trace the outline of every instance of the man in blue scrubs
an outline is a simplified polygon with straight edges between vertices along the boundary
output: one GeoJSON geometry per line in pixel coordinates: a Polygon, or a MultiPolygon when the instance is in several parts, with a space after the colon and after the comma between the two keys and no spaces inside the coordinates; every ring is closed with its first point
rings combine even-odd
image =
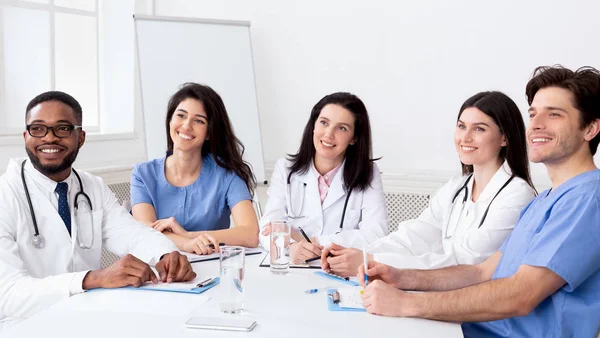
{"type": "MultiPolygon", "coordinates": [[[[593,158],[600,141],[600,71],[587,67],[572,71],[558,66],[537,68],[526,89],[529,105],[530,121],[527,132],[530,161],[545,164],[553,187],[541,193],[524,209],[512,233],[499,250],[486,261],[476,266],[459,266],[430,271],[397,269],[377,263],[369,263],[367,273],[373,281],[365,289],[363,304],[370,313],[389,316],[420,317],[446,321],[463,322],[462,328],[466,337],[596,337],[600,328],[600,172],[595,165],[593,158]],[[401,290],[431,291],[423,293],[407,293],[401,290]]],[[[361,266],[359,276],[365,272],[361,266]]]]}

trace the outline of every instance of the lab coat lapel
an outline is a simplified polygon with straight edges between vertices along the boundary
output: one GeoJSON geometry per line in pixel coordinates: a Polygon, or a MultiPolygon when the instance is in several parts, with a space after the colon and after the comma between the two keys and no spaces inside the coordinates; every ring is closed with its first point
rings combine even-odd
{"type": "Polygon", "coordinates": [[[293,200],[294,212],[300,214],[300,206],[304,198],[304,209],[302,213],[304,215],[309,214],[308,210],[315,210],[317,204],[320,210],[320,199],[318,189],[318,184],[316,176],[313,169],[309,168],[306,173],[293,175],[292,180],[292,189],[294,189],[298,192],[292,192],[293,200]],[[300,196],[302,193],[302,185],[306,183],[306,189],[305,196],[300,196]]]}
{"type": "Polygon", "coordinates": [[[496,194],[500,188],[504,185],[509,178],[510,178],[511,174],[510,168],[505,164],[500,167],[486,186],[480,195],[478,201],[488,201],[492,199],[496,194]]]}
{"type": "MultiPolygon", "coordinates": [[[[345,196],[346,192],[344,188],[343,179],[344,168],[345,162],[344,162],[339,169],[334,178],[332,182],[322,206],[323,210],[325,210],[332,205],[339,199],[345,196]]],[[[318,189],[318,181],[317,183],[317,191],[318,189]]]]}

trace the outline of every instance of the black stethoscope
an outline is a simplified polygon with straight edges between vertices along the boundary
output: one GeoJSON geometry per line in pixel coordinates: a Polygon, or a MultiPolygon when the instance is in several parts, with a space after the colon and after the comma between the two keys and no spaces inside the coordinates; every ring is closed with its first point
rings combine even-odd
{"type": "MultiPolygon", "coordinates": [[[[24,169],[26,160],[23,160],[21,167],[21,174],[22,182],[25,192],[33,222],[34,234],[31,239],[31,243],[35,248],[40,249],[45,246],[45,238],[40,234],[37,222],[25,178],[24,169]]],[[[91,200],[88,195],[84,192],[81,178],[73,168],[72,170],[79,182],[80,190],[75,196],[74,206],[77,214],[79,207],[78,200],[80,196],[85,198],[83,202],[89,205],[89,211],[92,236],[91,244],[88,246],[79,240],[79,230],[77,234],[77,240],[81,249],[92,249],[94,240],[92,209],[93,211],[91,200]]]]}
{"type": "MultiPolygon", "coordinates": [[[[464,209],[469,193],[468,188],[468,184],[473,176],[472,173],[465,181],[463,185],[457,190],[452,199],[450,213],[447,220],[446,224],[445,237],[447,239],[453,236],[455,231],[458,226],[458,218],[455,225],[452,234],[448,234],[449,224],[452,217],[454,206],[456,199],[464,189],[464,193],[462,201],[462,205],[460,210],[459,217],[463,214],[464,209]]],[[[496,193],[488,205],[478,226],[478,230],[484,222],[489,211],[489,209],[492,203],[499,194],[513,179],[516,176],[513,174],[496,193]]]]}
{"type": "MultiPolygon", "coordinates": [[[[287,217],[293,220],[307,217],[303,213],[304,207],[304,203],[306,192],[307,183],[303,183],[303,190],[302,197],[300,205],[300,213],[298,214],[294,212],[292,200],[291,188],[291,184],[288,180],[287,187],[290,198],[290,209],[287,217]]],[[[337,230],[336,234],[340,233],[343,229],[343,223],[345,216],[346,211],[348,202],[352,191],[350,188],[347,193],[344,204],[343,211],[340,222],[338,232],[337,230]]]]}

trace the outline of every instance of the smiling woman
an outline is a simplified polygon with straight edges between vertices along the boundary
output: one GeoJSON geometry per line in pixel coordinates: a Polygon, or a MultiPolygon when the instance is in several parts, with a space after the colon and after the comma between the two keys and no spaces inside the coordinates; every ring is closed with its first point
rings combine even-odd
{"type": "Polygon", "coordinates": [[[360,247],[386,235],[388,231],[388,220],[379,169],[372,158],[371,128],[367,110],[363,102],[354,94],[339,92],[324,96],[313,108],[306,124],[298,152],[277,162],[268,191],[269,197],[261,224],[263,228],[261,239],[264,248],[270,248],[267,244],[271,221],[286,219],[292,223],[292,238],[296,241],[291,246],[291,259],[297,262],[319,256],[324,248],[334,242],[349,246],[360,247]],[[300,228],[304,231],[307,236],[300,236],[300,228]]]}
{"type": "Polygon", "coordinates": [[[140,164],[134,168],[131,180],[132,213],[135,218],[165,234],[183,251],[201,254],[208,254],[218,249],[220,243],[253,247],[258,246],[258,223],[251,202],[255,181],[251,168],[242,158],[244,147],[235,135],[221,97],[209,87],[194,83],[186,83],[170,98],[165,122],[167,137],[167,152],[165,157],[140,164]],[[237,227],[230,229],[230,213],[237,227]]]}

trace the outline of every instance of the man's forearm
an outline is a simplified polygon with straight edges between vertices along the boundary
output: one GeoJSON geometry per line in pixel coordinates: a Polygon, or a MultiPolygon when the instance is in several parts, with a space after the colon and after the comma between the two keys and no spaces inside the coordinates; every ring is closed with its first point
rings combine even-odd
{"type": "Polygon", "coordinates": [[[456,266],[432,270],[402,270],[401,276],[396,285],[397,288],[405,290],[426,291],[445,291],[458,289],[481,283],[485,281],[480,269],[476,266],[472,265],[459,265],[456,266]]]}
{"type": "Polygon", "coordinates": [[[526,301],[523,297],[523,291],[512,278],[503,278],[456,290],[445,292],[415,293],[409,294],[411,307],[415,312],[408,315],[412,317],[418,317],[444,321],[459,322],[492,321],[510,317],[526,315],[530,310],[526,301]]]}

